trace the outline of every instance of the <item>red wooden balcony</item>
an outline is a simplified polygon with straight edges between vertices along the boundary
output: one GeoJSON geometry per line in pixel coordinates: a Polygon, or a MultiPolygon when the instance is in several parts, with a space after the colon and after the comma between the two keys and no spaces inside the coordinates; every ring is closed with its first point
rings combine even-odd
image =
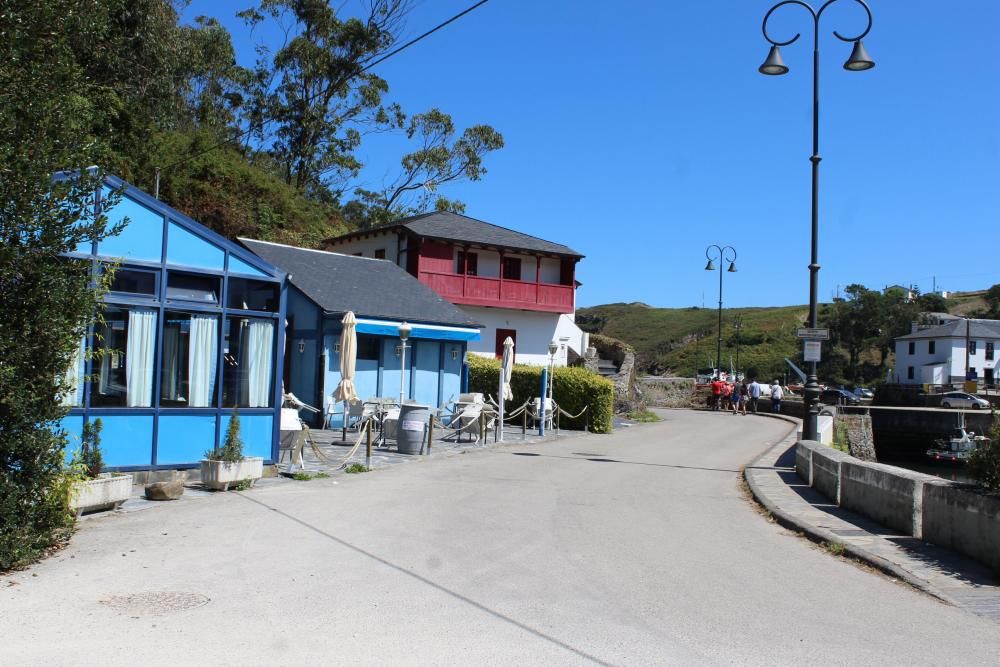
{"type": "Polygon", "coordinates": [[[562,313],[574,313],[574,286],[529,282],[477,276],[467,276],[451,273],[444,273],[421,270],[418,279],[450,302],[461,305],[485,306],[562,313]]]}

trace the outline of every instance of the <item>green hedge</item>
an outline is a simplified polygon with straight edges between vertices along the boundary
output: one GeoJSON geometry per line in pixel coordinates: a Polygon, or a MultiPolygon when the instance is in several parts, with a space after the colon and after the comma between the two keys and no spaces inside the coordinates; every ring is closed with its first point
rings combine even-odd
{"type": "MultiPolygon", "coordinates": [[[[560,367],[555,369],[553,395],[557,404],[568,413],[577,414],[587,405],[587,412],[576,420],[561,416],[560,427],[581,430],[589,423],[590,431],[596,433],[610,433],[614,402],[614,386],[612,382],[582,368],[560,367]]],[[[469,370],[469,391],[492,395],[497,398],[500,363],[496,360],[470,354],[468,358],[469,370]]],[[[514,397],[510,403],[515,407],[539,396],[542,370],[541,366],[516,365],[513,371],[511,386],[514,397]]]]}

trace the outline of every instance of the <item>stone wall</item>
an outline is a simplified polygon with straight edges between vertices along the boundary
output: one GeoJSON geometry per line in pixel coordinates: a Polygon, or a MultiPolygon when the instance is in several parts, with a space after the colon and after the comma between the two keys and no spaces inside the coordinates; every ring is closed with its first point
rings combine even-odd
{"type": "Polygon", "coordinates": [[[900,532],[956,551],[988,565],[1000,574],[1000,496],[983,494],[963,485],[945,481],[936,477],[877,463],[862,461],[838,451],[811,441],[799,441],[796,447],[796,469],[801,479],[838,505],[873,519],[900,532]]]}

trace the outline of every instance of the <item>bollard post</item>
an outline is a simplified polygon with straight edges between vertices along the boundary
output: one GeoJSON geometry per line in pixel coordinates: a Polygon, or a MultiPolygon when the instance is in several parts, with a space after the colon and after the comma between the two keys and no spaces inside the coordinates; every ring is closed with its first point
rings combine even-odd
{"type": "Polygon", "coordinates": [[[485,447],[486,442],[486,438],[485,415],[480,411],[479,420],[479,441],[480,439],[485,447]]]}
{"type": "Polygon", "coordinates": [[[527,411],[526,406],[522,406],[522,440],[526,439],[526,431],[527,415],[527,411]]]}
{"type": "Polygon", "coordinates": [[[427,442],[426,455],[430,456],[431,450],[431,444],[433,440],[433,431],[435,418],[433,414],[429,417],[427,436],[427,442]]]}
{"type": "Polygon", "coordinates": [[[366,468],[370,471],[372,468],[372,420],[368,419],[366,426],[366,434],[367,438],[366,451],[366,468]]]}
{"type": "Polygon", "coordinates": [[[541,374],[541,383],[540,396],[541,396],[539,404],[540,412],[539,430],[538,435],[541,437],[545,435],[546,404],[547,388],[547,369],[543,367],[541,374]]]}

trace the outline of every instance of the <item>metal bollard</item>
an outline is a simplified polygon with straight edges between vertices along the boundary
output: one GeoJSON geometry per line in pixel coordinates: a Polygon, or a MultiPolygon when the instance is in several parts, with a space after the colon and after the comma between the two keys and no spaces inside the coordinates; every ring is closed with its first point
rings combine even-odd
{"type": "Polygon", "coordinates": [[[372,468],[372,421],[370,418],[367,422],[366,427],[367,442],[366,447],[366,468],[370,471],[372,468]]]}
{"type": "Polygon", "coordinates": [[[426,455],[430,455],[431,451],[431,447],[433,439],[433,433],[435,417],[431,414],[429,420],[428,425],[427,438],[426,455]]]}

